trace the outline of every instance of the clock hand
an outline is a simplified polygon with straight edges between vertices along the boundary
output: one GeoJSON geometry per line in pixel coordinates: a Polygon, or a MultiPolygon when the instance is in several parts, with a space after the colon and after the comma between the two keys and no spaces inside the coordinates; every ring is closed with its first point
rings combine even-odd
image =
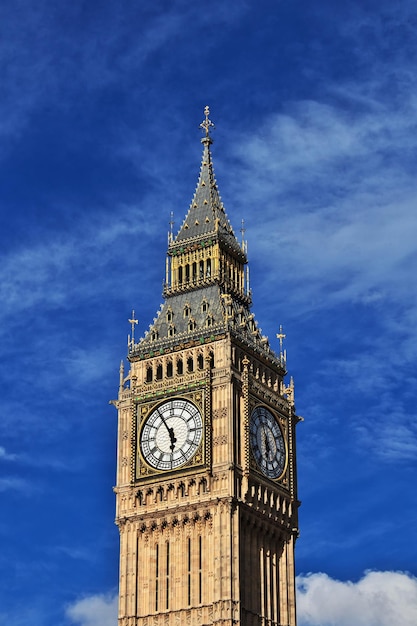
{"type": "Polygon", "coordinates": [[[170,437],[171,443],[170,447],[171,451],[174,451],[175,445],[175,444],[177,440],[175,437],[174,429],[169,427],[166,428],[168,428],[168,432],[170,437]]]}
{"type": "Polygon", "coordinates": [[[174,430],[173,428],[169,427],[162,413],[160,411],[159,413],[160,417],[168,432],[170,439],[171,442],[170,447],[171,451],[174,451],[176,440],[174,430]]]}
{"type": "Polygon", "coordinates": [[[264,432],[265,440],[265,450],[266,456],[268,459],[270,452],[270,448],[268,435],[265,430],[264,432]]]}

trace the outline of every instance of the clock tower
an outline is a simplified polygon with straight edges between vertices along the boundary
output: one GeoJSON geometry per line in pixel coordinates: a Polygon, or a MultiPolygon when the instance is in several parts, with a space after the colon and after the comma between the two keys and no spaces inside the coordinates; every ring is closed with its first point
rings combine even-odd
{"type": "Polygon", "coordinates": [[[274,353],[252,314],[245,243],[237,240],[219,195],[212,162],[209,110],[206,106],[202,130],[203,157],[195,195],[178,233],[169,235],[162,304],[148,332],[137,342],[134,337],[135,317],[131,318],[132,330],[128,346],[129,372],[121,364],[118,400],[118,436],[116,506],[116,520],[120,533],[119,626],[296,626],[294,544],[298,533],[295,428],[298,418],[295,413],[293,383],[285,384],[286,366],[280,330],[280,354],[274,353]]]}

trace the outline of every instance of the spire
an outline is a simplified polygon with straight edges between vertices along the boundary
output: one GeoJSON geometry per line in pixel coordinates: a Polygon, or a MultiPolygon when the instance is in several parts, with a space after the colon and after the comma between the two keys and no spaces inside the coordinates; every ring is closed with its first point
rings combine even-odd
{"type": "Polygon", "coordinates": [[[215,126],[209,118],[209,109],[207,105],[204,110],[205,118],[199,127],[205,132],[201,141],[203,145],[203,152],[199,178],[192,201],[185,219],[177,235],[172,242],[172,246],[191,239],[195,241],[208,236],[214,237],[218,236],[228,246],[242,254],[242,249],[234,234],[233,229],[226,214],[219,192],[214,173],[211,151],[210,147],[213,141],[209,131],[215,126]]]}
{"type": "MultiPolygon", "coordinates": [[[[236,238],[224,208],[215,179],[211,152],[213,123],[209,117],[209,107],[204,110],[204,119],[200,126],[203,132],[202,140],[203,154],[197,186],[187,214],[176,236],[172,232],[172,215],[171,218],[163,295],[164,301],[145,336],[137,343],[129,338],[129,360],[138,355],[163,354],[181,345],[196,345],[214,340],[218,336],[230,331],[249,347],[266,358],[275,360],[276,364],[284,371],[285,365],[282,357],[275,356],[250,310],[252,304],[247,265],[247,245],[245,239],[245,223],[241,227],[241,242],[236,238]]],[[[132,312],[132,339],[136,321],[132,312]]]]}

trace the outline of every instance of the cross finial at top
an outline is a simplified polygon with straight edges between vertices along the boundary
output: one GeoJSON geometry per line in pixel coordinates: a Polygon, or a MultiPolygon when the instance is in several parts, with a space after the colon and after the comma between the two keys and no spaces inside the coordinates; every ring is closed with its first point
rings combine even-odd
{"type": "Polygon", "coordinates": [[[205,120],[200,124],[200,128],[202,128],[205,132],[205,137],[209,139],[209,131],[210,127],[214,128],[215,126],[213,122],[209,119],[209,115],[210,111],[209,110],[209,106],[206,106],[204,110],[205,118],[205,120]]]}

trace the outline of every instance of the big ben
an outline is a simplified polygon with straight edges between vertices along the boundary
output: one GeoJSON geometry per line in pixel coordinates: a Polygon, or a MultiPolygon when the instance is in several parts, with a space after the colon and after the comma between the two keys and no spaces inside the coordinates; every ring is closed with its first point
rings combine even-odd
{"type": "Polygon", "coordinates": [[[298,533],[295,427],[300,418],[295,414],[293,379],[286,384],[286,364],[280,331],[280,353],[273,352],[267,338],[261,333],[253,313],[245,241],[239,241],[226,214],[215,179],[212,160],[212,123],[206,106],[202,129],[203,156],[196,190],[184,220],[177,233],[169,233],[162,304],[147,334],[136,342],[134,332],[137,320],[131,315],[132,332],[128,344],[129,371],[121,364],[118,400],[118,437],[116,503],[116,520],[120,534],[119,626],[296,626],[295,599],[294,546],[298,533]]]}

